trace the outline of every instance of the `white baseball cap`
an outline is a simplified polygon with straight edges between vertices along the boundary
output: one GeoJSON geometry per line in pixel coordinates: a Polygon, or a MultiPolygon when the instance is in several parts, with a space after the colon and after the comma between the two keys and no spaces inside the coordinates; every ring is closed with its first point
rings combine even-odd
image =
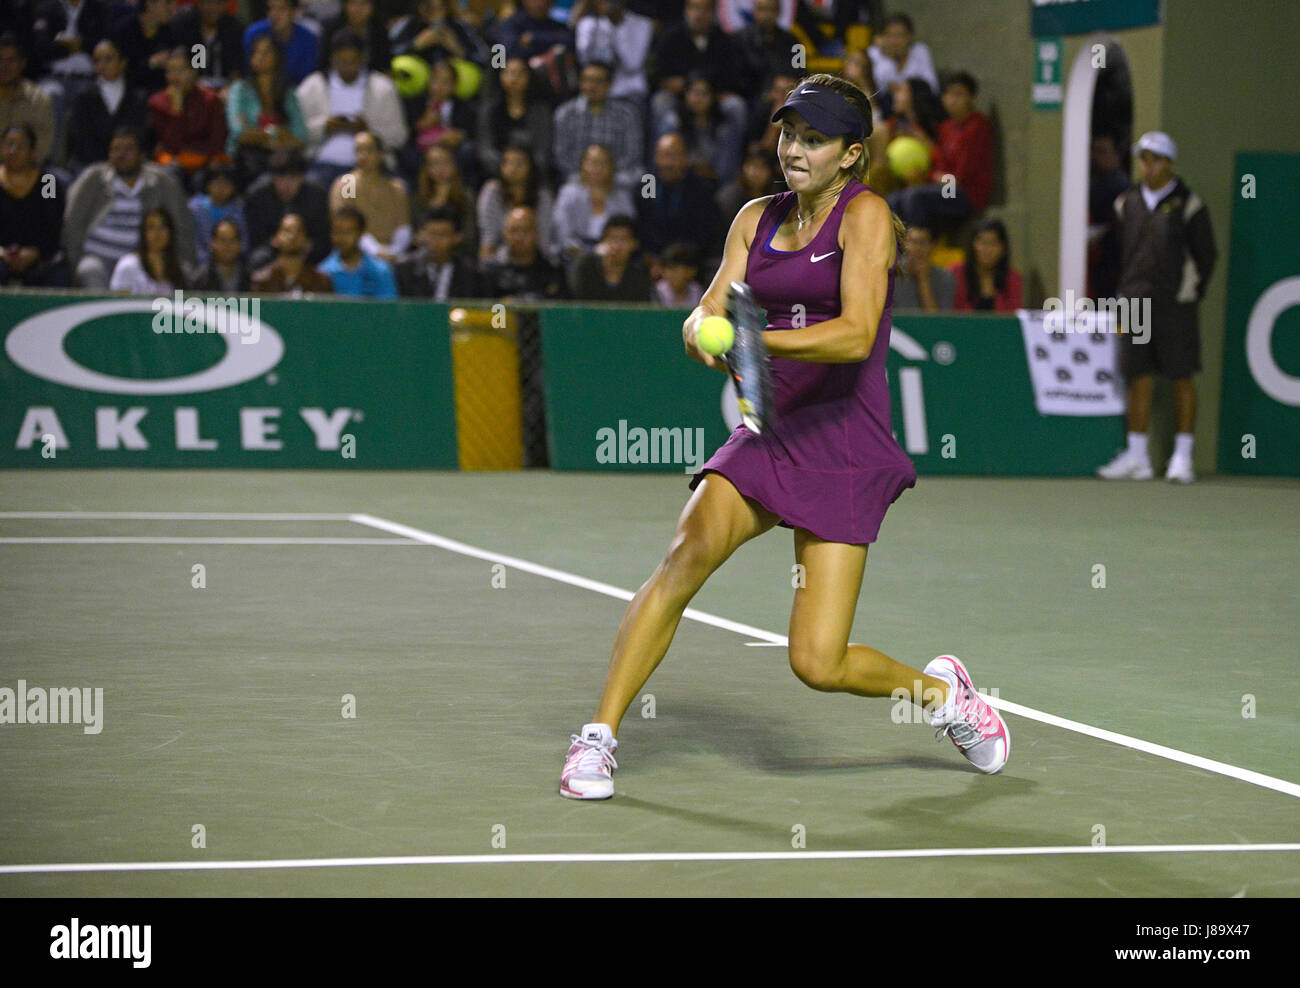
{"type": "Polygon", "coordinates": [[[1146,132],[1141,136],[1135,147],[1135,153],[1146,150],[1158,155],[1166,157],[1172,160],[1177,160],[1177,148],[1175,143],[1166,133],[1157,131],[1146,132]]]}

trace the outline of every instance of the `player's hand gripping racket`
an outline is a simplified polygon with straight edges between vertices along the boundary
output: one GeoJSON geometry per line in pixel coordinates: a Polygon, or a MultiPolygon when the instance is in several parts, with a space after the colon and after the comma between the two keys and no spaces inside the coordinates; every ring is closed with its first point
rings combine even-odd
{"type": "Polygon", "coordinates": [[[742,281],[731,281],[726,312],[734,328],[734,343],[724,356],[737,392],[739,409],[745,426],[756,434],[761,434],[769,423],[771,411],[771,382],[768,352],[762,337],[766,324],[765,314],[757,302],[750,287],[742,281]]]}

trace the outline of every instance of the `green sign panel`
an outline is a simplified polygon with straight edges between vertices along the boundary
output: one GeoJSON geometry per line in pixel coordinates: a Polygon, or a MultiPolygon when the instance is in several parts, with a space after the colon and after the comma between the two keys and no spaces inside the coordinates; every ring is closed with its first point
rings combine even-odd
{"type": "MultiPolygon", "coordinates": [[[[923,474],[1090,475],[1123,444],[1123,426],[1117,416],[1039,415],[1020,321],[1014,316],[950,316],[902,315],[895,317],[887,369],[891,389],[895,437],[923,474]]],[[[692,472],[724,442],[731,428],[723,416],[729,397],[723,376],[685,357],[680,329],[687,312],[559,307],[543,311],[541,318],[551,465],[559,469],[591,471],[622,470],[692,472]]]]}
{"type": "Polygon", "coordinates": [[[1228,281],[1218,459],[1218,470],[1223,473],[1300,476],[1300,254],[1286,246],[1295,242],[1295,231],[1300,225],[1300,154],[1239,153],[1236,158],[1236,175],[1228,281]]]}
{"type": "Polygon", "coordinates": [[[0,359],[0,467],[185,467],[456,468],[458,464],[446,306],[426,303],[223,299],[199,297],[94,299],[80,296],[9,295],[0,298],[4,346],[0,359]]]}
{"type": "Polygon", "coordinates": [[[1161,23],[1161,0],[1031,0],[1031,33],[1035,36],[1083,34],[1095,31],[1118,30],[1161,23]]]}
{"type": "Polygon", "coordinates": [[[1059,36],[1034,39],[1034,78],[1032,84],[1033,107],[1037,109],[1060,110],[1063,96],[1061,63],[1064,57],[1064,47],[1059,36]]]}

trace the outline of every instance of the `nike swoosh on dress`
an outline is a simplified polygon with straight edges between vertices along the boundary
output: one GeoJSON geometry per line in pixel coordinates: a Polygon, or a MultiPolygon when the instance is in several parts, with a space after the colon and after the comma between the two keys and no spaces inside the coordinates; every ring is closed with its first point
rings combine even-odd
{"type": "Polygon", "coordinates": [[[813,254],[810,258],[811,262],[815,263],[832,255],[839,252],[837,251],[831,251],[826,254],[820,255],[813,254]]]}

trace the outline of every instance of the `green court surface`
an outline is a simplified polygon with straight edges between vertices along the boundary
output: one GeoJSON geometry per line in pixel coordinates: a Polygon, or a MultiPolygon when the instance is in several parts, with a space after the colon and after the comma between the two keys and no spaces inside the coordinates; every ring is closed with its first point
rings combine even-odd
{"type": "Polygon", "coordinates": [[[816,693],[797,682],[782,647],[792,595],[792,536],[779,528],[744,547],[704,587],[691,607],[727,621],[683,620],[669,654],[623,722],[614,800],[581,804],[556,795],[567,740],[593,712],[625,601],[586,581],[634,592],[659,561],[688,492],[685,475],[69,471],[0,472],[0,688],[102,687],[102,731],[90,735],[78,724],[0,724],[0,896],[446,895],[1293,896],[1300,894],[1300,668],[1299,483],[1209,478],[1190,486],[1062,480],[924,478],[894,506],[870,555],[853,637],[918,668],[945,651],[962,657],[978,686],[1004,700],[1014,746],[1005,771],[985,778],[922,723],[893,723],[890,702],[816,693]],[[1050,722],[1046,714],[1138,740],[1122,744],[1050,722]],[[57,871],[51,865],[130,863],[121,871],[57,871]],[[890,851],[902,857],[833,857],[827,853],[890,851]],[[703,855],[699,860],[644,860],[650,854],[703,855]],[[194,825],[205,828],[206,848],[192,847],[194,825]],[[355,697],[355,718],[343,717],[345,693],[355,697]],[[1198,768],[1176,752],[1223,764],[1198,768]]]}

